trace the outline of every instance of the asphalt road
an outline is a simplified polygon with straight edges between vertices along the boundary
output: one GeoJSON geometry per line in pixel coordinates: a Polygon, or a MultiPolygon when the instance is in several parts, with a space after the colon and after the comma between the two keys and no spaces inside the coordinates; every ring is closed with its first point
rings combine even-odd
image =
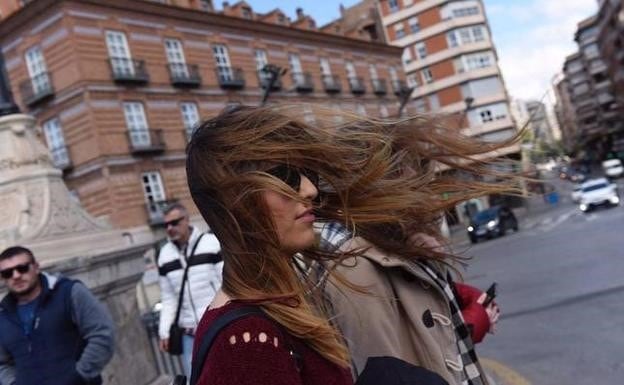
{"type": "MultiPolygon", "coordinates": [[[[464,274],[466,281],[484,289],[493,281],[498,282],[499,293],[497,300],[503,313],[496,335],[489,335],[478,347],[479,355],[511,369],[522,377],[514,379],[510,377],[501,383],[545,385],[578,384],[621,384],[624,380],[624,203],[617,207],[597,210],[588,214],[582,213],[567,197],[572,185],[562,185],[564,200],[556,209],[546,213],[538,212],[522,220],[520,232],[472,245],[460,241],[456,246],[473,258],[464,274]]],[[[620,188],[620,196],[624,199],[624,189],[620,188]]],[[[624,181],[620,180],[619,185],[624,188],[624,181]]]]}

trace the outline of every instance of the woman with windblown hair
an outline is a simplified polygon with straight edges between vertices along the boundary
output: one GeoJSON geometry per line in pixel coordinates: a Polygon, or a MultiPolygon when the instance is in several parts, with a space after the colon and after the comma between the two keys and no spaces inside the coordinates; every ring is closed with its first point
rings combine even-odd
{"type": "MultiPolygon", "coordinates": [[[[474,173],[489,171],[481,162],[467,163],[466,159],[495,150],[497,145],[472,142],[444,129],[413,120],[385,123],[344,115],[340,124],[324,124],[320,112],[314,124],[303,123],[299,118],[302,106],[271,106],[267,107],[239,107],[228,110],[200,125],[188,145],[187,176],[193,200],[221,243],[224,263],[222,289],[200,322],[197,333],[198,344],[219,318],[236,308],[251,305],[261,309],[265,316],[253,315],[227,324],[216,337],[203,364],[198,384],[349,384],[351,363],[344,340],[328,321],[328,316],[335,314],[350,350],[360,357],[364,350],[358,350],[368,332],[374,338],[379,331],[361,329],[357,319],[343,318],[350,302],[358,304],[360,295],[400,306],[390,292],[371,287],[359,279],[358,267],[373,249],[397,260],[411,262],[424,260],[430,268],[443,272],[456,258],[414,242],[413,233],[439,234],[435,224],[441,211],[464,199],[506,189],[508,184],[490,185],[447,177],[434,177],[432,168],[436,161],[474,173]],[[340,224],[346,231],[341,233],[347,241],[328,249],[326,241],[319,245],[312,226],[317,221],[340,224]],[[302,264],[313,267],[328,266],[320,280],[313,274],[301,275],[302,264]],[[336,300],[327,308],[321,298],[328,294],[336,300]],[[352,299],[338,301],[337,292],[352,299]],[[442,200],[441,193],[449,193],[452,199],[442,200]],[[366,239],[365,243],[355,244],[358,239],[366,239]],[[348,331],[362,330],[363,335],[348,331]]],[[[437,355],[436,349],[423,353],[424,360],[412,363],[437,371],[439,366],[429,367],[429,354],[437,355]]],[[[387,317],[383,327],[398,329],[405,327],[399,318],[387,317]]],[[[441,345],[458,340],[451,333],[433,336],[441,345]]],[[[442,303],[449,300],[431,289],[431,301],[442,303]]],[[[382,278],[386,273],[382,265],[376,272],[382,278]]]]}

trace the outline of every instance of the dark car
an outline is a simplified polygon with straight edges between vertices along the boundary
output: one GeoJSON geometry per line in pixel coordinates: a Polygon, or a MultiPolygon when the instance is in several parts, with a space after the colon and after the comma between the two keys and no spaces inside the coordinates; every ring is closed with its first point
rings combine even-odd
{"type": "Polygon", "coordinates": [[[476,243],[481,238],[491,238],[497,236],[504,236],[508,230],[518,231],[518,222],[514,214],[509,208],[502,206],[494,206],[485,210],[477,212],[471,219],[470,224],[467,229],[469,238],[472,243],[476,243]]]}

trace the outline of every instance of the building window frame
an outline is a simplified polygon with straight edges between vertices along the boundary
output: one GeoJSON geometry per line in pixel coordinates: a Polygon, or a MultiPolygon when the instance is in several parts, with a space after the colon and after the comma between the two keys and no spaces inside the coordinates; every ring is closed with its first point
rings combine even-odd
{"type": "Polygon", "coordinates": [[[131,143],[133,147],[147,147],[151,145],[151,139],[144,106],[142,102],[136,101],[125,101],[123,104],[124,115],[131,143]]]}
{"type": "Polygon", "coordinates": [[[132,60],[132,56],[125,33],[120,31],[106,30],[106,41],[109,58],[113,68],[113,72],[116,74],[135,76],[135,69],[132,60]]]}
{"type": "Polygon", "coordinates": [[[197,103],[193,102],[180,102],[180,109],[183,123],[188,140],[192,135],[198,126],[200,122],[200,118],[197,103]]]}
{"type": "Polygon", "coordinates": [[[51,88],[47,67],[43,53],[40,46],[33,46],[25,52],[25,59],[34,94],[39,94],[45,92],[51,88]]]}
{"type": "Polygon", "coordinates": [[[399,5],[398,0],[388,0],[388,7],[391,13],[394,13],[399,11],[400,10],[400,6],[399,5]]]}
{"type": "Polygon", "coordinates": [[[428,54],[427,53],[427,48],[425,43],[423,42],[418,42],[415,46],[416,55],[419,60],[422,60],[426,58],[428,54]]]}
{"type": "Polygon", "coordinates": [[[408,23],[410,30],[411,33],[414,34],[419,32],[421,28],[420,29],[420,25],[419,20],[417,16],[413,16],[415,17],[411,17],[408,19],[408,23]]]}
{"type": "Polygon", "coordinates": [[[70,160],[68,150],[66,144],[62,127],[59,117],[54,117],[43,122],[42,126],[47,145],[54,165],[58,168],[63,169],[70,165],[70,160]]]}
{"type": "Polygon", "coordinates": [[[425,83],[432,83],[434,80],[433,75],[430,68],[428,67],[426,67],[421,70],[421,72],[422,76],[425,83]]]}

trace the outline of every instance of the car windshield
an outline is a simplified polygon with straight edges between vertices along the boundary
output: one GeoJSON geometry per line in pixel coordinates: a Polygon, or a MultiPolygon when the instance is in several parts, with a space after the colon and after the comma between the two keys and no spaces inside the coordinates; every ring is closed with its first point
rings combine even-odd
{"type": "Polygon", "coordinates": [[[609,186],[605,183],[600,183],[598,184],[591,185],[583,188],[583,192],[589,192],[601,189],[608,187],[609,186]]]}
{"type": "Polygon", "coordinates": [[[496,218],[498,210],[493,208],[476,213],[473,217],[473,219],[472,219],[474,223],[484,223],[496,218]]]}

